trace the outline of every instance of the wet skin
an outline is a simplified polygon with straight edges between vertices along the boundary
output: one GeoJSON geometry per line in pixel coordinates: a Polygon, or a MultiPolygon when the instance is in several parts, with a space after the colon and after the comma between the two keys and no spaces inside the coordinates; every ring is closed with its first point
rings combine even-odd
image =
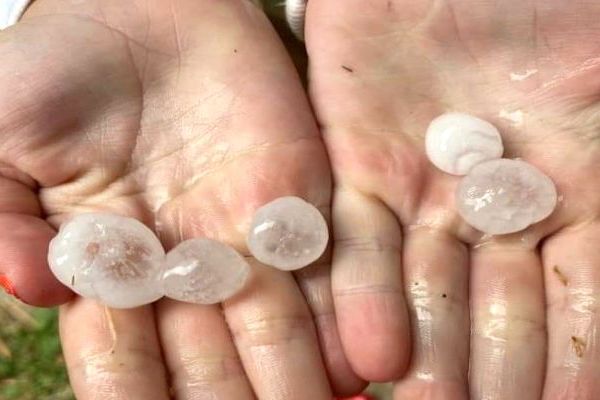
{"type": "Polygon", "coordinates": [[[351,365],[364,379],[386,380],[405,376],[396,384],[396,399],[594,399],[600,397],[600,356],[597,306],[600,298],[600,255],[596,249],[599,226],[600,108],[600,4],[587,1],[407,1],[399,0],[345,1],[342,8],[336,0],[309,1],[306,36],[310,65],[310,92],[331,160],[334,177],[332,218],[334,233],[332,284],[341,339],[351,365]],[[467,227],[457,216],[453,196],[458,179],[433,168],[424,155],[424,134],[431,119],[447,111],[469,112],[492,122],[502,131],[507,157],[521,157],[552,177],[563,200],[551,218],[516,235],[488,238],[467,227]]]}
{"type": "MultiPolygon", "coordinates": [[[[289,58],[265,15],[250,1],[147,0],[131,1],[125,6],[121,0],[36,0],[18,25],[0,33],[2,64],[0,77],[0,273],[12,282],[18,296],[31,304],[50,305],[68,301],[71,294],[48,274],[45,258],[48,243],[59,224],[75,212],[106,211],[137,218],[153,229],[168,249],[190,237],[207,236],[228,243],[246,255],[245,236],[253,213],[260,205],[283,195],[300,196],[315,205],[329,218],[331,179],[326,151],[301,83],[289,58]]],[[[199,306],[164,300],[153,306],[123,311],[107,310],[92,301],[76,298],[61,308],[61,337],[71,382],[78,399],[193,399],[201,398],[268,399],[332,399],[332,384],[338,392],[353,392],[362,389],[363,382],[350,372],[343,354],[333,316],[328,259],[297,276],[266,267],[252,260],[252,280],[246,290],[222,306],[199,306]]]]}

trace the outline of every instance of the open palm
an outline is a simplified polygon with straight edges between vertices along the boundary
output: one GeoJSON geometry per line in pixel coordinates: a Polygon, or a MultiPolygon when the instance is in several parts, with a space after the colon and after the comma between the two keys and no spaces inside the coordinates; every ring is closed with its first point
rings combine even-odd
{"type": "Polygon", "coordinates": [[[596,241],[600,233],[600,181],[597,174],[600,168],[600,4],[588,1],[426,1],[380,0],[360,1],[310,0],[305,34],[310,58],[311,93],[332,162],[335,181],[333,199],[334,244],[332,283],[341,338],[351,365],[363,378],[381,380],[397,378],[408,368],[406,376],[395,385],[397,399],[558,399],[569,398],[594,399],[600,397],[600,336],[597,309],[600,298],[600,255],[596,241]],[[424,156],[424,133],[429,122],[439,114],[451,110],[469,112],[495,123],[503,134],[507,157],[520,157],[541,169],[555,181],[562,200],[551,218],[523,232],[501,237],[486,237],[470,228],[457,215],[453,197],[458,179],[434,169],[424,156]],[[343,321],[352,319],[352,329],[343,321]]]}
{"type": "MultiPolygon", "coordinates": [[[[108,211],[137,218],[155,230],[167,249],[189,237],[206,236],[227,242],[246,254],[244,237],[254,210],[264,203],[282,195],[299,195],[329,213],[330,175],[325,150],[295,71],[264,15],[250,1],[147,0],[124,3],[120,0],[73,1],[69,0],[42,0],[35,2],[21,23],[0,35],[1,72],[0,79],[0,272],[9,278],[19,297],[38,306],[60,303],[71,295],[48,274],[45,258],[46,248],[58,225],[70,215],[89,211],[108,211]]],[[[312,317],[331,315],[328,266],[315,266],[298,279],[313,309],[309,308],[293,275],[253,263],[253,277],[248,288],[221,308],[162,301],[155,305],[132,310],[106,310],[92,301],[78,298],[61,309],[61,332],[69,375],[78,399],[158,399],[331,399],[331,394],[312,317]]],[[[332,343],[333,357],[340,358],[335,324],[329,323],[320,331],[320,339],[332,343]]]]}

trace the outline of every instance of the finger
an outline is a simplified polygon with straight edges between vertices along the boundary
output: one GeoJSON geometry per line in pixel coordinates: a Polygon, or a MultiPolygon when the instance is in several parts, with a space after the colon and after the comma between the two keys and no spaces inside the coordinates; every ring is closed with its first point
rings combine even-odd
{"type": "MultiPolygon", "coordinates": [[[[291,274],[254,263],[252,267],[251,280],[240,294],[224,304],[224,312],[243,366],[255,394],[259,399],[331,399],[331,392],[323,364],[311,315],[304,298],[291,274]]],[[[194,191],[182,195],[175,201],[161,209],[161,220],[171,222],[160,224],[166,228],[162,231],[163,238],[171,245],[185,238],[210,235],[214,237],[229,238],[235,243],[244,243],[236,229],[244,230],[249,222],[252,208],[245,206],[267,203],[262,195],[251,196],[237,195],[233,197],[236,201],[244,201],[244,207],[229,206],[226,210],[244,210],[232,221],[246,221],[237,225],[224,218],[215,220],[210,226],[206,225],[206,216],[222,215],[229,216],[228,212],[223,212],[221,198],[215,198],[210,191],[203,192],[203,187],[199,187],[194,191]],[[197,198],[203,198],[203,202],[196,202],[197,198]]],[[[188,308],[182,314],[181,318],[202,320],[195,315],[195,309],[188,308]]],[[[196,331],[186,332],[191,339],[200,342],[207,340],[196,331]]],[[[230,337],[227,333],[219,333],[219,327],[211,326],[215,336],[230,337]]],[[[162,340],[165,346],[178,346],[182,341],[168,342],[168,338],[162,340]]],[[[252,191],[245,192],[245,185],[239,185],[235,188],[246,194],[252,191]]],[[[205,341],[207,348],[211,346],[210,341],[205,341]]],[[[217,187],[209,184],[207,188],[217,187]]],[[[182,334],[179,329],[174,333],[182,334]]],[[[229,354],[227,350],[221,353],[229,354]]]]}
{"type": "Polygon", "coordinates": [[[330,400],[332,395],[319,350],[317,337],[310,312],[291,274],[261,265],[257,261],[252,261],[253,279],[247,291],[224,305],[225,314],[247,374],[253,385],[257,397],[262,400],[278,399],[295,400],[311,399],[318,400],[330,400]]]}
{"type": "Polygon", "coordinates": [[[521,244],[497,243],[489,243],[472,251],[471,309],[472,322],[471,345],[470,386],[472,399],[502,399],[539,400],[542,394],[546,351],[545,307],[542,269],[538,254],[533,249],[525,248],[521,244]]]}
{"type": "Polygon", "coordinates": [[[41,212],[37,199],[31,188],[24,183],[16,180],[3,177],[3,173],[7,175],[8,168],[3,168],[0,162],[0,284],[11,294],[17,297],[26,303],[37,306],[51,306],[61,304],[69,300],[73,295],[71,291],[57,281],[49,270],[46,257],[49,242],[56,233],[45,221],[40,218],[41,212]]]}
{"type": "Polygon", "coordinates": [[[331,290],[331,269],[330,262],[313,265],[297,272],[296,276],[311,311],[316,328],[323,358],[334,394],[341,397],[348,397],[359,393],[363,391],[367,383],[355,374],[345,354],[339,335],[331,290]]]}
{"type": "Polygon", "coordinates": [[[78,400],[97,399],[126,400],[165,400],[169,399],[168,386],[154,323],[153,311],[150,306],[127,310],[115,310],[106,308],[91,300],[77,298],[76,300],[62,307],[60,314],[60,330],[66,364],[73,390],[78,400]]]}
{"type": "Polygon", "coordinates": [[[198,399],[254,399],[253,391],[246,377],[221,310],[219,306],[202,306],[166,300],[162,300],[157,307],[157,313],[160,335],[163,346],[164,356],[171,376],[172,392],[177,400],[198,399]]]}
{"type": "Polygon", "coordinates": [[[600,232],[600,224],[596,221],[582,226],[565,229],[546,241],[543,247],[543,258],[547,297],[548,329],[548,362],[545,382],[544,399],[593,399],[600,398],[600,319],[597,312],[600,301],[600,254],[598,250],[598,239],[600,232]]]}
{"type": "Polygon", "coordinates": [[[341,339],[349,361],[354,371],[365,380],[388,381],[399,377],[405,370],[409,358],[410,340],[408,314],[404,298],[401,274],[401,232],[399,224],[394,215],[380,202],[351,189],[338,188],[334,196],[333,207],[334,244],[332,266],[332,284],[336,316],[341,339]]]}
{"type": "Polygon", "coordinates": [[[395,387],[394,393],[397,399],[442,399],[447,400],[468,399],[469,340],[470,325],[469,304],[469,255],[467,247],[457,239],[445,233],[422,228],[407,231],[404,247],[404,274],[407,300],[411,316],[413,350],[410,368],[407,374],[395,387]]]}

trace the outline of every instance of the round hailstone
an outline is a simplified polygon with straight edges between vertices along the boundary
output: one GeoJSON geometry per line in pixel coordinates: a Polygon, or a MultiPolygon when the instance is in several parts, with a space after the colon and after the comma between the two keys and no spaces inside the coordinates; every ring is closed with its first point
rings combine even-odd
{"type": "Polygon", "coordinates": [[[135,219],[104,213],[92,213],[79,215],[62,225],[57,235],[50,243],[48,258],[50,268],[59,281],[81,296],[95,299],[108,306],[115,308],[131,308],[154,302],[162,297],[159,278],[165,253],[161,243],[151,230],[135,219]]]}
{"type": "Polygon", "coordinates": [[[326,221],[318,209],[311,204],[298,197],[281,197],[259,208],[253,219],[247,241],[248,247],[253,256],[262,263],[287,271],[303,268],[318,259],[326,249],[329,237],[328,228],[326,221]]]}
{"type": "Polygon", "coordinates": [[[445,172],[455,175],[465,175],[476,165],[483,162],[500,158],[503,153],[503,146],[501,137],[497,129],[488,122],[473,116],[461,113],[446,113],[436,118],[430,123],[426,135],[426,153],[431,162],[438,168],[445,172]]]}
{"type": "Polygon", "coordinates": [[[557,202],[557,191],[552,180],[530,164],[519,160],[501,159],[486,162],[475,166],[468,175],[463,179],[458,188],[456,198],[459,213],[467,223],[485,233],[498,235],[511,233],[520,231],[548,217],[553,211],[557,202]]]}
{"type": "Polygon", "coordinates": [[[162,276],[163,290],[166,296],[176,300],[199,304],[213,304],[221,302],[233,296],[243,288],[249,276],[250,266],[243,257],[232,248],[222,243],[208,239],[192,239],[183,242],[167,253],[166,262],[162,276]]]}

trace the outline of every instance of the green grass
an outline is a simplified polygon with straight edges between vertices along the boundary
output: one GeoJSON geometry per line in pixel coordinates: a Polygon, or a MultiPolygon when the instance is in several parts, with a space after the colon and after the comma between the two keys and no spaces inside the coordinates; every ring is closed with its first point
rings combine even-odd
{"type": "Polygon", "coordinates": [[[0,351],[0,400],[66,400],[74,398],[70,390],[61,354],[60,344],[57,333],[58,324],[55,310],[44,310],[25,307],[0,295],[0,340],[5,346],[0,351]]]}

